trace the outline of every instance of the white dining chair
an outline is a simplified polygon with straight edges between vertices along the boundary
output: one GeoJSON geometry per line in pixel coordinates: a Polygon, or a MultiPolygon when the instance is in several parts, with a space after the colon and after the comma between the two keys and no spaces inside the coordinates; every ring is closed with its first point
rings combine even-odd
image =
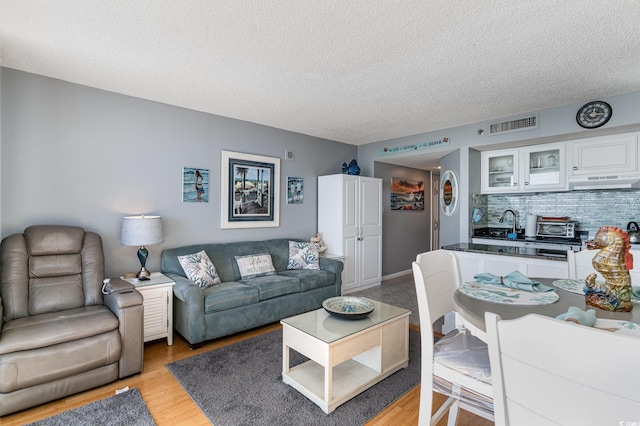
{"type": "MultiPolygon", "coordinates": [[[[585,249],[578,252],[574,252],[570,250],[567,252],[568,276],[571,279],[584,279],[591,273],[596,273],[597,275],[596,279],[599,280],[604,281],[604,279],[600,273],[593,268],[592,260],[599,250],[589,250],[585,249]]],[[[632,285],[640,285],[640,250],[634,249],[630,250],[634,260],[634,267],[629,271],[631,279],[632,285]]]]}
{"type": "Polygon", "coordinates": [[[496,425],[608,425],[631,424],[639,420],[640,410],[640,393],[637,388],[640,381],[640,368],[636,367],[637,356],[640,352],[640,338],[598,329],[535,314],[530,314],[514,320],[503,320],[496,314],[488,312],[485,315],[492,372],[496,425]]]}
{"type": "Polygon", "coordinates": [[[576,252],[569,250],[567,252],[568,278],[573,279],[585,279],[589,274],[594,272],[597,273],[597,279],[603,279],[601,275],[594,268],[592,264],[593,258],[598,251],[599,250],[585,250],[587,249],[576,252]]]}
{"type": "Polygon", "coordinates": [[[421,342],[421,381],[419,419],[419,425],[423,426],[437,423],[448,412],[448,425],[455,425],[460,408],[493,421],[493,409],[490,368],[486,344],[463,328],[454,330],[434,343],[433,323],[447,313],[454,311],[453,296],[461,281],[461,277],[458,259],[453,253],[442,250],[437,250],[419,254],[412,264],[419,310],[421,342]],[[435,414],[431,417],[433,393],[434,390],[449,397],[435,414]]]}

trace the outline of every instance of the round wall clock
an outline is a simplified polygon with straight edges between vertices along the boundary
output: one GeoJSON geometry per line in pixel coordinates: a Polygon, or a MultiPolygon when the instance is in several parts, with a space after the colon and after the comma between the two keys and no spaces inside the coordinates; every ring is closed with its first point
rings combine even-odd
{"type": "Polygon", "coordinates": [[[442,174],[440,182],[440,206],[442,211],[445,215],[450,216],[455,212],[458,201],[458,185],[457,178],[454,172],[449,169],[442,174]]]}
{"type": "Polygon", "coordinates": [[[582,106],[578,111],[576,115],[577,124],[584,128],[591,129],[601,127],[609,121],[612,115],[612,108],[608,103],[601,101],[593,101],[582,106]]]}

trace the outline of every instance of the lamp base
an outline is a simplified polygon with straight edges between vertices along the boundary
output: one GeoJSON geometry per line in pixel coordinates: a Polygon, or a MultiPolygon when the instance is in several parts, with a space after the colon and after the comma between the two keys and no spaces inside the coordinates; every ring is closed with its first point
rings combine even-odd
{"type": "Polygon", "coordinates": [[[148,250],[142,245],[137,252],[137,256],[141,264],[141,268],[136,275],[138,279],[142,281],[149,280],[150,273],[145,267],[146,262],[148,255],[148,250]]]}
{"type": "Polygon", "coordinates": [[[138,272],[136,275],[137,279],[142,281],[149,280],[150,272],[143,266],[138,272]]]}

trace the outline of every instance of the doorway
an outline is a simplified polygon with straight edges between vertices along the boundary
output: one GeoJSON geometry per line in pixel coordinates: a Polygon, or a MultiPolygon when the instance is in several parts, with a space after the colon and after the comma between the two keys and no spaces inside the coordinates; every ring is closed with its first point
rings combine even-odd
{"type": "Polygon", "coordinates": [[[431,172],[431,215],[432,219],[431,224],[431,245],[430,249],[433,251],[439,249],[440,215],[440,174],[438,173],[431,172]]]}

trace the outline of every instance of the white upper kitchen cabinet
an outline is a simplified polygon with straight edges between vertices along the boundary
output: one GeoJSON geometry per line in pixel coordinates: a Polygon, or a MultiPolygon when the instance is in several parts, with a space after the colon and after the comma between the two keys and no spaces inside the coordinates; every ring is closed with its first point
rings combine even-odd
{"type": "Polygon", "coordinates": [[[517,191],[519,187],[519,149],[503,149],[505,150],[485,151],[481,152],[481,189],[482,193],[509,193],[517,191]]]}
{"type": "Polygon", "coordinates": [[[487,151],[481,152],[481,191],[486,194],[547,191],[560,191],[568,189],[568,184],[566,170],[567,160],[565,143],[560,143],[530,146],[521,148],[487,151]]]}
{"type": "Polygon", "coordinates": [[[588,177],[604,176],[610,174],[635,174],[639,173],[638,152],[638,133],[625,133],[616,135],[577,140],[572,142],[572,154],[570,172],[570,177],[590,176],[588,177]]]}
{"type": "Polygon", "coordinates": [[[344,258],[344,268],[342,278],[342,290],[344,294],[381,284],[382,274],[382,241],[382,179],[340,174],[318,177],[318,229],[321,233],[328,252],[344,258]]]}
{"type": "Polygon", "coordinates": [[[532,146],[521,148],[523,163],[522,172],[523,191],[539,191],[548,190],[555,191],[568,189],[568,183],[566,171],[567,167],[566,147],[565,143],[555,143],[532,146]]]}

